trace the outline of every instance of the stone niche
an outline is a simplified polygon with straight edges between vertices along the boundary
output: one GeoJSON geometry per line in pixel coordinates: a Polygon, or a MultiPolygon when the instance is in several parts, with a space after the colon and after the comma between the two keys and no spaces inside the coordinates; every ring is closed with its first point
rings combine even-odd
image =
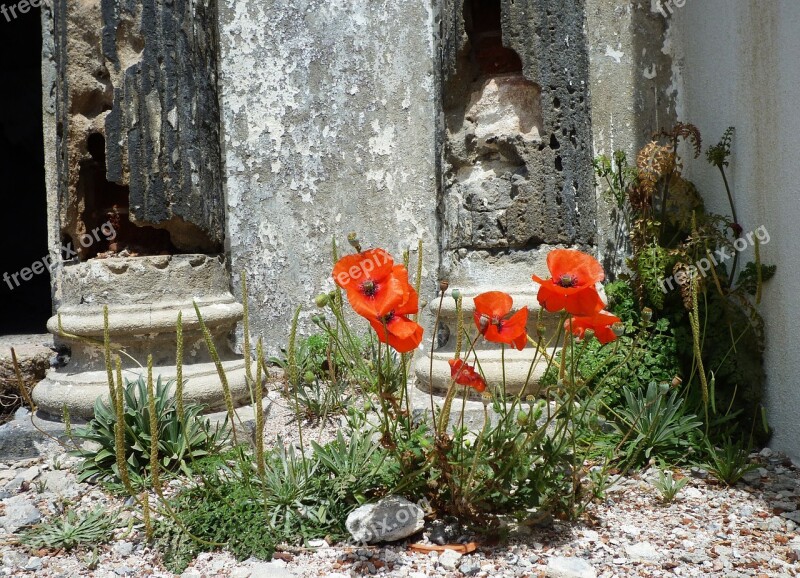
{"type": "MultiPolygon", "coordinates": [[[[441,120],[439,195],[441,277],[449,280],[450,288],[462,291],[465,318],[471,325],[473,297],[486,290],[502,290],[512,294],[515,309],[527,305],[530,310],[528,333],[535,336],[538,308],[532,274],[547,277],[546,254],[554,246],[576,246],[589,249],[594,245],[596,209],[591,159],[591,130],[588,96],[588,59],[584,29],[584,7],[582,1],[555,6],[547,0],[445,0],[442,7],[441,120]]],[[[455,341],[455,305],[449,296],[444,300],[433,360],[433,389],[444,390],[450,379],[448,361],[453,356],[455,341]]],[[[521,352],[506,349],[506,389],[519,390],[526,381],[534,351],[530,346],[521,352]]],[[[500,348],[479,341],[481,364],[491,383],[501,382],[500,348]]],[[[420,385],[426,389],[430,383],[430,359],[419,361],[416,371],[420,385]]],[[[554,331],[555,318],[545,316],[544,323],[554,331]]],[[[543,366],[533,368],[534,385],[543,366]]],[[[438,308],[438,298],[430,307],[438,308]]]]}
{"type": "Polygon", "coordinates": [[[184,329],[185,397],[216,409],[224,403],[221,383],[204,344],[193,305],[196,301],[212,334],[236,401],[247,398],[242,359],[234,354],[226,339],[243,313],[230,291],[230,275],[223,257],[225,221],[217,82],[218,45],[216,1],[212,0],[156,0],[144,3],[134,0],[55,0],[53,6],[42,8],[52,52],[55,73],[56,149],[49,151],[57,160],[57,182],[51,188],[49,213],[57,222],[60,237],[50,251],[54,258],[53,295],[57,314],[48,322],[48,329],[72,351],[67,365],[50,371],[34,391],[34,400],[45,414],[60,416],[65,405],[74,417],[91,417],[95,399],[108,393],[102,344],[104,307],[108,306],[111,341],[121,357],[127,380],[141,375],[149,353],[154,356],[154,373],[168,379],[175,376],[177,315],[181,311],[184,329]]]}

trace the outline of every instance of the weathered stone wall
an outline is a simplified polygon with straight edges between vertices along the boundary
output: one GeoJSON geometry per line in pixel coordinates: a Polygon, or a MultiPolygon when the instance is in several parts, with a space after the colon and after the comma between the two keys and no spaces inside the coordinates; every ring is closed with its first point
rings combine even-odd
{"type": "MultiPolygon", "coordinates": [[[[446,252],[475,249],[492,251],[536,249],[541,244],[593,245],[595,236],[595,206],[591,170],[591,132],[588,95],[588,61],[584,34],[583,1],[552,8],[548,2],[537,0],[500,2],[500,31],[481,30],[486,14],[472,15],[472,10],[486,10],[476,2],[452,0],[445,4],[443,40],[443,103],[446,126],[443,169],[443,246],[446,252]],[[500,63],[504,53],[500,45],[483,47],[491,34],[501,34],[507,59],[519,58],[520,68],[500,63]]],[[[458,252],[445,258],[459,259],[458,252]]]]}
{"type": "Polygon", "coordinates": [[[222,197],[218,99],[216,89],[216,5],[214,0],[147,0],[58,0],[54,5],[53,45],[58,75],[56,91],[57,115],[58,198],[60,238],[73,243],[82,261],[106,249],[116,253],[128,248],[134,255],[198,251],[215,252],[222,249],[224,238],[224,209],[222,197]],[[109,219],[121,233],[113,246],[83,248],[78,241],[81,236],[109,219]]]}
{"type": "MultiPolygon", "coordinates": [[[[658,10],[656,4],[631,0],[586,0],[586,30],[589,58],[589,74],[591,93],[592,142],[595,155],[603,154],[610,157],[617,150],[625,150],[630,163],[634,162],[636,153],[651,137],[654,132],[672,127],[678,119],[676,108],[677,90],[673,76],[673,62],[667,34],[667,20],[658,10]]],[[[607,271],[613,274],[624,269],[625,254],[617,249],[627,246],[628,236],[622,216],[615,213],[614,204],[600,195],[598,199],[598,253],[607,271]]]]}
{"type": "Polygon", "coordinates": [[[403,249],[416,247],[418,238],[426,243],[424,296],[432,294],[437,270],[436,227],[435,115],[436,7],[426,0],[403,0],[395,2],[304,0],[222,0],[220,6],[220,79],[223,120],[229,243],[235,284],[242,269],[247,274],[253,334],[263,335],[270,353],[284,345],[294,307],[303,305],[302,321],[307,329],[315,294],[332,288],[331,238],[335,237],[347,252],[346,239],[347,231],[357,230],[365,246],[382,246],[400,258],[403,249]]]}

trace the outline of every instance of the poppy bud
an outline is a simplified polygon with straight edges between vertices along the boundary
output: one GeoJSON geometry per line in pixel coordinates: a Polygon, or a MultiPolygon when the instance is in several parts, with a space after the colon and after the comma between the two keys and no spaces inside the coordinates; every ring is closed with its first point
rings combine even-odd
{"type": "Polygon", "coordinates": [[[306,371],[304,375],[304,380],[306,384],[311,384],[315,381],[315,376],[313,372],[309,371],[306,371]]]}
{"type": "Polygon", "coordinates": [[[653,311],[648,307],[646,307],[642,309],[641,316],[644,322],[648,322],[652,319],[653,311]]]}
{"type": "Polygon", "coordinates": [[[451,293],[451,295],[456,302],[460,299],[461,295],[461,294],[460,290],[456,289],[454,289],[451,293]]]}
{"type": "Polygon", "coordinates": [[[625,331],[625,327],[624,323],[620,322],[615,322],[611,327],[612,330],[617,337],[624,335],[625,331]]]}
{"type": "Polygon", "coordinates": [[[311,320],[314,324],[319,325],[323,324],[326,318],[322,315],[316,314],[311,317],[311,320]]]}
{"type": "Polygon", "coordinates": [[[682,384],[682,380],[679,376],[675,376],[672,381],[671,383],[672,387],[674,387],[676,388],[682,384]]]}
{"type": "Polygon", "coordinates": [[[319,308],[323,308],[327,306],[329,302],[329,295],[327,294],[319,294],[315,299],[315,303],[319,308]]]}
{"type": "Polygon", "coordinates": [[[583,339],[588,341],[592,339],[595,335],[594,329],[588,328],[584,331],[583,339]]]}
{"type": "Polygon", "coordinates": [[[439,290],[443,293],[448,289],[449,285],[449,281],[447,280],[440,280],[439,283],[439,290]]]}
{"type": "Polygon", "coordinates": [[[481,393],[482,400],[484,403],[488,403],[492,400],[492,396],[490,392],[486,391],[482,392],[484,393],[481,393]]]}
{"type": "Polygon", "coordinates": [[[362,252],[361,244],[357,237],[357,232],[350,232],[347,238],[350,245],[358,252],[362,252]]]}
{"type": "Polygon", "coordinates": [[[523,427],[529,423],[530,415],[524,411],[520,411],[518,415],[517,416],[517,422],[519,426],[523,427]]]}
{"type": "Polygon", "coordinates": [[[419,308],[422,309],[424,309],[428,304],[427,300],[421,300],[419,304],[419,308]]]}
{"type": "Polygon", "coordinates": [[[542,338],[545,334],[547,329],[545,324],[543,323],[539,323],[536,327],[536,331],[537,337],[542,338]]]}

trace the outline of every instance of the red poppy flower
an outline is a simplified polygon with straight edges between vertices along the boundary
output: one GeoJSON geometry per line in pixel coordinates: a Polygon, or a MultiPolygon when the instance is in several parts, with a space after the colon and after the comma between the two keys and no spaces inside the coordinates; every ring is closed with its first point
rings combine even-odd
{"type": "Polygon", "coordinates": [[[337,285],[345,290],[352,308],[359,314],[369,319],[386,316],[393,309],[403,302],[407,295],[407,291],[402,282],[395,273],[394,259],[383,249],[373,249],[368,251],[342,257],[334,266],[333,277],[337,285]]]}
{"type": "Polygon", "coordinates": [[[611,327],[616,323],[621,322],[620,318],[611,314],[606,311],[600,311],[591,316],[577,316],[572,318],[570,327],[570,319],[566,320],[564,326],[566,331],[570,331],[579,338],[583,338],[586,330],[590,329],[594,331],[595,336],[601,344],[605,344],[615,340],[616,336],[611,327]]]}
{"type": "Polygon", "coordinates": [[[452,359],[448,361],[451,368],[451,378],[458,384],[471,387],[480,393],[484,392],[486,388],[486,383],[479,373],[475,371],[474,367],[466,364],[460,359],[452,359]]]}
{"type": "Polygon", "coordinates": [[[506,319],[512,308],[513,300],[511,296],[506,293],[497,291],[491,291],[479,295],[474,298],[475,309],[474,316],[475,323],[481,333],[488,341],[512,345],[519,350],[523,349],[527,341],[526,329],[528,314],[527,306],[522,308],[513,315],[506,319]]]}
{"type": "Polygon", "coordinates": [[[547,263],[552,279],[544,280],[535,275],[531,278],[540,285],[537,297],[540,305],[550,312],[566,310],[570,314],[581,316],[590,316],[602,309],[604,305],[595,288],[596,283],[604,280],[604,271],[599,262],[589,255],[576,250],[564,249],[554,249],[547,255],[547,263]]]}
{"type": "Polygon", "coordinates": [[[400,353],[407,353],[417,348],[421,342],[423,334],[423,328],[405,316],[418,313],[418,296],[415,290],[408,282],[408,273],[405,267],[401,265],[394,265],[391,275],[400,282],[403,293],[403,299],[397,306],[386,314],[381,316],[367,317],[370,323],[382,343],[387,343],[400,353]]]}

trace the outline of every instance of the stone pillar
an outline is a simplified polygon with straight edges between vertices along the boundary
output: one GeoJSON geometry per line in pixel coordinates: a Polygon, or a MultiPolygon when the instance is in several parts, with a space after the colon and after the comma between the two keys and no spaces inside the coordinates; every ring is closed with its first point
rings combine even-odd
{"type": "Polygon", "coordinates": [[[275,355],[285,345],[295,307],[302,305],[299,321],[300,335],[317,330],[309,318],[318,312],[312,301],[318,293],[333,290],[331,240],[336,237],[342,254],[351,250],[345,243],[348,231],[357,231],[365,247],[383,247],[400,261],[403,250],[411,248],[411,263],[416,263],[418,239],[424,240],[423,299],[434,292],[438,271],[436,173],[436,30],[438,24],[431,0],[396,0],[388,3],[369,0],[220,0],[220,75],[226,188],[230,231],[230,252],[234,270],[248,273],[252,334],[263,336],[268,355],[275,355]]]}
{"type": "MultiPolygon", "coordinates": [[[[544,258],[554,245],[594,249],[596,229],[596,205],[593,184],[588,85],[588,66],[583,1],[551,8],[547,0],[446,0],[443,5],[443,48],[441,65],[442,117],[440,193],[442,276],[464,295],[464,314],[471,323],[473,295],[489,290],[501,290],[512,294],[515,309],[529,305],[529,334],[535,333],[538,306],[532,274],[548,277],[544,258]]],[[[454,302],[447,297],[434,359],[433,388],[444,389],[450,380],[448,361],[452,357],[455,340],[454,302]]],[[[522,352],[506,351],[506,378],[508,390],[519,389],[526,380],[533,352],[529,347],[522,352]]],[[[496,384],[501,379],[500,349],[483,343],[478,354],[488,378],[496,384]]],[[[429,360],[420,360],[416,372],[423,387],[429,383],[429,360]]]]}
{"type": "Polygon", "coordinates": [[[55,68],[56,141],[47,152],[57,159],[57,178],[49,182],[50,215],[59,233],[51,248],[54,298],[57,314],[48,324],[50,332],[71,334],[63,339],[73,348],[68,366],[51,371],[34,392],[34,399],[44,412],[59,415],[65,403],[75,416],[90,417],[94,398],[107,392],[100,347],[86,343],[101,336],[103,307],[109,306],[111,339],[131,356],[122,356],[126,377],[136,377],[150,352],[155,356],[156,373],[173,377],[175,358],[175,323],[182,310],[186,336],[185,369],[187,397],[217,408],[223,400],[221,386],[202,344],[192,303],[198,302],[228,370],[234,397],[241,399],[246,393],[241,361],[233,353],[225,338],[241,316],[242,308],[230,294],[230,276],[222,256],[225,232],[217,77],[216,1],[212,0],[56,0],[44,14],[53,24],[45,27],[44,63],[55,68]]]}

